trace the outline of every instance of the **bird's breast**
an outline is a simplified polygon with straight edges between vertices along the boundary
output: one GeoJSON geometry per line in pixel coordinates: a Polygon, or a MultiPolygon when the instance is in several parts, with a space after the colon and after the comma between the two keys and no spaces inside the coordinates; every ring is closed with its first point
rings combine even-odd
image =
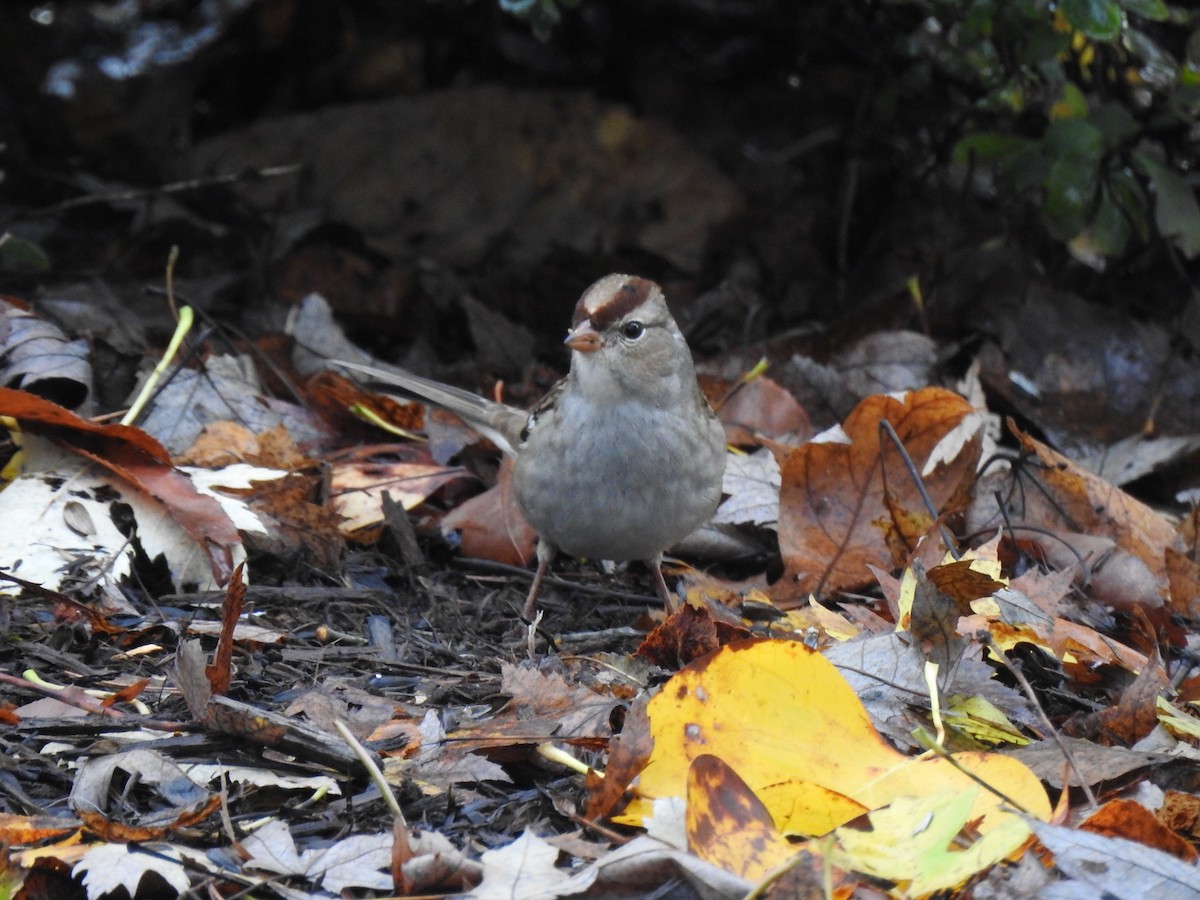
{"type": "Polygon", "coordinates": [[[684,538],[710,517],[719,499],[724,455],[723,433],[718,425],[708,419],[697,434],[696,418],[636,404],[615,404],[598,411],[567,402],[553,412],[559,419],[551,429],[545,421],[533,430],[517,458],[514,478],[517,501],[539,535],[570,555],[601,559],[650,559],[684,538]]]}

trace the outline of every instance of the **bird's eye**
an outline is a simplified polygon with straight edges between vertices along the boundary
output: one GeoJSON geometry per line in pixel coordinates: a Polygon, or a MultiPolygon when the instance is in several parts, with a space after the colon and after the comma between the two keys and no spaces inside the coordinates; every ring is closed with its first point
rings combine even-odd
{"type": "Polygon", "coordinates": [[[624,324],[621,328],[622,335],[629,340],[636,340],[641,337],[644,332],[644,327],[642,323],[638,321],[631,321],[624,324]]]}

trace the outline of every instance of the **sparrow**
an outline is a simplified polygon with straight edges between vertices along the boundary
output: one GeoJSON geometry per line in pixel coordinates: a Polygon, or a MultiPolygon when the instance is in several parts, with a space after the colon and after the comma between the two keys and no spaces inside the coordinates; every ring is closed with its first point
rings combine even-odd
{"type": "Polygon", "coordinates": [[[565,343],[571,352],[570,371],[528,412],[401,370],[384,370],[339,360],[333,364],[366,374],[456,414],[514,459],[514,493],[521,511],[538,535],[537,567],[521,617],[531,622],[546,570],[559,552],[592,559],[644,561],[654,574],[657,591],[669,612],[676,605],[661,573],[663,553],[710,519],[720,499],[725,462],[725,432],[698,385],[690,351],[657,283],[637,276],[613,273],[594,282],[579,298],[565,343]]]}

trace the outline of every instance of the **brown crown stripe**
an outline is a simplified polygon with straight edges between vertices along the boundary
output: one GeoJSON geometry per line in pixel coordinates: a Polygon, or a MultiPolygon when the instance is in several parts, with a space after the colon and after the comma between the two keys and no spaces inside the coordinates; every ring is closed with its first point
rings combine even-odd
{"type": "Polygon", "coordinates": [[[587,290],[577,304],[573,318],[573,326],[586,319],[590,319],[593,327],[599,330],[608,327],[644,303],[657,287],[652,281],[635,276],[629,276],[598,307],[589,310],[586,301],[592,296],[592,289],[587,290]]]}

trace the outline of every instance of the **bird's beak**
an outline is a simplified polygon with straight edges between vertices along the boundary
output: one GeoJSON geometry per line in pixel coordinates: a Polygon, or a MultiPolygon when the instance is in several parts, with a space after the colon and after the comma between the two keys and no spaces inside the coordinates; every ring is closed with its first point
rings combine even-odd
{"type": "Polygon", "coordinates": [[[584,353],[591,353],[599,349],[601,345],[601,336],[592,325],[589,319],[585,319],[570,330],[564,342],[570,349],[584,353]]]}

